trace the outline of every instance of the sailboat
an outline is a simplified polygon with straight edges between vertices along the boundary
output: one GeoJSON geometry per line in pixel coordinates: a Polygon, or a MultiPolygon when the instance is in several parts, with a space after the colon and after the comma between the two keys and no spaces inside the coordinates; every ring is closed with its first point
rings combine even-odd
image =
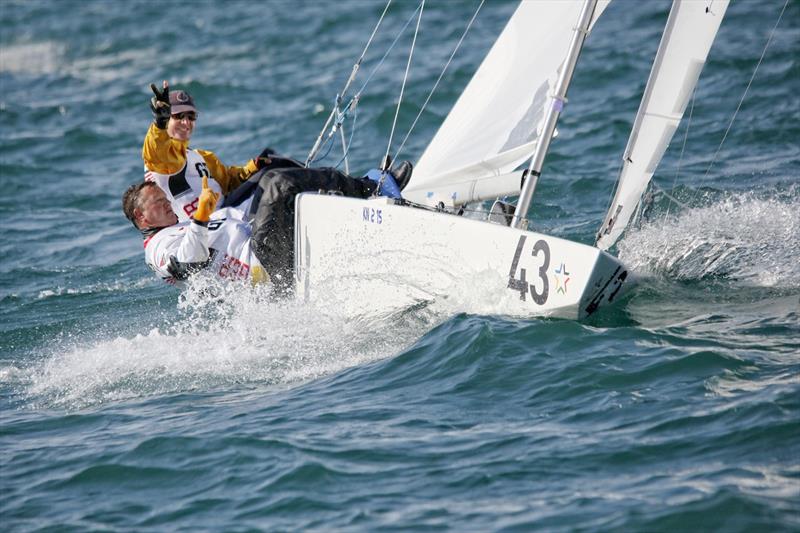
{"type": "Polygon", "coordinates": [[[471,311],[520,316],[549,316],[581,320],[618,301],[637,283],[629,268],[609,252],[626,229],[684,113],[728,5],[728,0],[674,0],[625,152],[616,191],[593,246],[529,230],[529,209],[584,41],[611,0],[558,0],[530,2],[522,1],[418,161],[412,178],[403,192],[403,200],[381,197],[364,200],[321,194],[302,194],[296,198],[295,254],[295,285],[298,298],[325,303],[350,314],[378,313],[444,298],[467,304],[471,311]],[[458,215],[464,204],[520,195],[515,207],[497,201],[485,221],[458,215]]]}

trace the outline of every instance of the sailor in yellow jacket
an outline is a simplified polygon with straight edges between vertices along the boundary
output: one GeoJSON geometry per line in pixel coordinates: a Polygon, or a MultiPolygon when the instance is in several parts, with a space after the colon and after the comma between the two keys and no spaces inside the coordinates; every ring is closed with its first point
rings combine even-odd
{"type": "Polygon", "coordinates": [[[202,191],[202,181],[204,177],[210,178],[209,187],[220,196],[216,208],[221,206],[226,196],[260,169],[270,164],[269,149],[265,149],[260,156],[249,161],[243,166],[225,166],[213,152],[191,148],[189,144],[198,115],[193,99],[186,91],[170,91],[168,82],[164,80],[161,91],[151,83],[154,94],[150,104],[154,119],[148,130],[143,143],[142,154],[144,162],[145,180],[155,182],[164,192],[180,222],[189,221],[198,207],[198,199],[202,191]]]}

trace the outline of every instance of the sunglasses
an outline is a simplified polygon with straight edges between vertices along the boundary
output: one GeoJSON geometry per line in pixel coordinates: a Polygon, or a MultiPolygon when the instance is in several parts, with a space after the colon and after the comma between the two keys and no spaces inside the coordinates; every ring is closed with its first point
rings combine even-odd
{"type": "Polygon", "coordinates": [[[186,119],[193,122],[197,120],[197,114],[194,112],[181,112],[183,113],[172,114],[171,117],[173,119],[179,121],[186,119]]]}

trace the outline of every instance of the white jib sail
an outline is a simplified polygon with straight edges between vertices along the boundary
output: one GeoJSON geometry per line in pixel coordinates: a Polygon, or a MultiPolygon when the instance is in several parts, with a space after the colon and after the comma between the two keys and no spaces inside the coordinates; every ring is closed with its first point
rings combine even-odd
{"type": "Polygon", "coordinates": [[[662,38],[625,152],[623,165],[614,197],[597,237],[597,246],[604,251],[614,245],[627,226],[658,165],[678,126],[695,87],[720,24],[728,6],[729,0],[674,0],[662,38]]]}
{"type": "MultiPolygon", "coordinates": [[[[434,204],[442,201],[450,205],[481,199],[473,194],[479,189],[490,198],[502,195],[519,194],[519,178],[492,180],[496,176],[509,173],[531,156],[534,150],[546,107],[551,104],[550,95],[565,57],[583,4],[583,0],[543,0],[539,1],[523,1],[517,9],[416,165],[413,177],[402,195],[413,201],[434,204]]],[[[596,21],[610,0],[603,0],[598,3],[592,23],[596,21]]]]}

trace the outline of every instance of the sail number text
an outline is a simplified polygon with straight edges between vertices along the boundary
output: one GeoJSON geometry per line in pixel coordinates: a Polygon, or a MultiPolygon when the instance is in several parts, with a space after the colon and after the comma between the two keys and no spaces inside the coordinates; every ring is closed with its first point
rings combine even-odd
{"type": "Polygon", "coordinates": [[[363,207],[362,216],[363,221],[368,222],[375,224],[382,224],[382,210],[368,207],[363,207]]]}
{"type": "Polygon", "coordinates": [[[535,304],[542,305],[547,301],[549,293],[549,283],[547,275],[550,259],[550,250],[546,241],[542,240],[538,240],[533,246],[531,253],[533,257],[540,258],[541,263],[538,269],[537,274],[530,283],[528,280],[526,269],[519,267],[520,260],[526,240],[526,235],[521,235],[518,242],[509,271],[508,288],[519,292],[521,300],[525,301],[529,292],[535,304]],[[519,277],[517,277],[517,271],[519,269],[519,277]]]}

